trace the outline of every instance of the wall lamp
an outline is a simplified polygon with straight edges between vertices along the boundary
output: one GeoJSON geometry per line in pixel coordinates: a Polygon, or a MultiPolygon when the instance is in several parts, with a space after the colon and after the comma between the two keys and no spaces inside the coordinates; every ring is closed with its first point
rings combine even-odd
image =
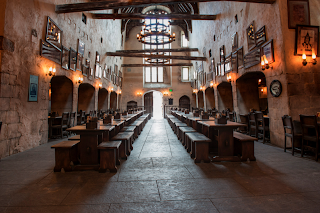
{"type": "Polygon", "coordinates": [[[195,94],[199,91],[197,89],[193,89],[193,93],[195,94]]]}
{"type": "Polygon", "coordinates": [[[163,93],[164,96],[168,96],[170,94],[166,91],[164,92],[163,93]]]}
{"type": "Polygon", "coordinates": [[[212,86],[213,88],[214,84],[211,80],[210,85],[211,88],[212,86]]]}
{"type": "Polygon", "coordinates": [[[54,77],[56,72],[56,69],[51,67],[50,67],[47,75],[52,76],[54,77]]]}
{"type": "Polygon", "coordinates": [[[83,77],[79,77],[77,83],[79,84],[83,83],[83,77]]]}
{"type": "Polygon", "coordinates": [[[100,82],[99,86],[100,90],[102,88],[102,84],[100,82]]]}
{"type": "Polygon", "coordinates": [[[113,90],[113,87],[109,87],[108,90],[110,92],[114,91],[113,90]]]}
{"type": "Polygon", "coordinates": [[[230,82],[232,81],[232,78],[230,74],[228,74],[227,77],[227,81],[230,82]]]}
{"type": "Polygon", "coordinates": [[[142,92],[137,92],[137,96],[142,96],[142,92]]]}
{"type": "Polygon", "coordinates": [[[206,87],[200,86],[200,91],[203,91],[205,88],[206,87]]]}
{"type": "Polygon", "coordinates": [[[306,54],[303,54],[302,57],[303,61],[302,62],[303,66],[305,66],[309,63],[313,63],[311,64],[316,65],[317,63],[316,57],[315,53],[312,53],[312,60],[313,58],[312,62],[307,62],[307,58],[306,54]]]}
{"type": "Polygon", "coordinates": [[[270,68],[269,62],[268,61],[265,55],[264,54],[261,58],[261,67],[263,71],[270,68]]]}
{"type": "Polygon", "coordinates": [[[122,94],[122,91],[120,90],[118,90],[117,94],[122,94]]]}

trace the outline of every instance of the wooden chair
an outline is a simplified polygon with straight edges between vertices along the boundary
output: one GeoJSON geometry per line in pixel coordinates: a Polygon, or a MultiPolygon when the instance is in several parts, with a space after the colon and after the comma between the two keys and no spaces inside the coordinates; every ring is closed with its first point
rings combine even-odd
{"type": "Polygon", "coordinates": [[[75,118],[76,114],[77,113],[74,112],[70,113],[70,118],[68,126],[69,128],[74,126],[75,122],[75,118]]]}
{"type": "Polygon", "coordinates": [[[283,125],[284,129],[285,136],[284,145],[284,152],[286,152],[287,146],[286,147],[287,141],[286,143],[287,137],[289,137],[291,138],[292,146],[292,155],[294,155],[295,148],[301,148],[302,133],[301,129],[301,125],[298,126],[293,124],[292,117],[287,115],[284,115],[282,118],[283,125]],[[295,126],[297,127],[299,128],[295,128],[295,126]]]}
{"type": "Polygon", "coordinates": [[[315,153],[315,160],[318,161],[319,149],[319,129],[317,122],[317,118],[315,115],[313,116],[300,115],[300,119],[302,130],[302,140],[301,153],[301,157],[303,157],[304,152],[306,149],[311,151],[315,153]]]}
{"type": "Polygon", "coordinates": [[[257,123],[255,113],[251,112],[250,112],[248,116],[249,120],[249,135],[258,138],[257,123]],[[252,130],[254,130],[254,134],[252,134],[252,130]]]}
{"type": "Polygon", "coordinates": [[[85,111],[82,111],[81,114],[81,124],[87,123],[86,122],[86,116],[85,111]]]}
{"type": "Polygon", "coordinates": [[[236,122],[236,112],[230,112],[229,115],[229,120],[233,122],[236,122]]]}
{"type": "Polygon", "coordinates": [[[264,116],[262,112],[258,111],[256,111],[255,114],[256,119],[257,129],[258,136],[262,136],[263,142],[264,144],[266,140],[270,141],[270,135],[268,139],[266,136],[268,132],[269,134],[269,124],[265,118],[264,120],[264,116]],[[263,133],[260,133],[261,132],[263,133]]]}
{"type": "Polygon", "coordinates": [[[248,115],[241,115],[240,113],[239,118],[240,116],[240,123],[246,125],[243,127],[239,127],[239,131],[244,134],[248,134],[249,126],[249,120],[248,115]]]}
{"type": "Polygon", "coordinates": [[[63,137],[63,133],[67,133],[66,134],[68,137],[68,133],[69,132],[65,131],[68,127],[69,119],[69,112],[67,112],[62,114],[61,122],[58,124],[56,124],[52,125],[52,129],[55,129],[60,133],[61,137],[62,139],[63,137]]]}

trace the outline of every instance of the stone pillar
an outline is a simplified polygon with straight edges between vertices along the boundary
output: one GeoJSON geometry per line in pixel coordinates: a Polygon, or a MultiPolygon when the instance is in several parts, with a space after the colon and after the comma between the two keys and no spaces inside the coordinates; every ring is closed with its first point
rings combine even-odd
{"type": "Polygon", "coordinates": [[[108,90],[108,110],[110,110],[110,100],[111,92],[112,91],[108,90]]]}
{"type": "Polygon", "coordinates": [[[99,99],[98,101],[99,97],[99,86],[97,89],[95,86],[95,95],[94,93],[95,97],[95,98],[94,102],[95,100],[94,106],[94,110],[97,111],[98,111],[98,103],[99,99]]]}
{"type": "Polygon", "coordinates": [[[117,93],[117,105],[116,109],[119,109],[119,95],[117,91],[116,95],[117,93]]]}
{"type": "Polygon", "coordinates": [[[206,102],[206,97],[205,90],[203,90],[203,94],[204,106],[204,110],[206,113],[207,109],[206,102]]]}
{"type": "Polygon", "coordinates": [[[237,120],[238,122],[240,118],[239,115],[238,99],[237,94],[237,88],[236,81],[232,81],[234,82],[231,82],[232,89],[233,103],[233,111],[237,112],[236,113],[237,120]]]}
{"type": "Polygon", "coordinates": [[[72,107],[72,111],[74,112],[78,112],[78,96],[79,88],[79,84],[75,83],[73,83],[73,96],[72,107]]]}
{"type": "Polygon", "coordinates": [[[219,100],[218,95],[218,91],[217,86],[215,86],[213,87],[214,91],[215,104],[215,108],[219,111],[219,107],[218,109],[219,103],[218,102],[219,100]]]}
{"type": "Polygon", "coordinates": [[[199,108],[198,93],[197,92],[196,95],[196,108],[199,108]]]}

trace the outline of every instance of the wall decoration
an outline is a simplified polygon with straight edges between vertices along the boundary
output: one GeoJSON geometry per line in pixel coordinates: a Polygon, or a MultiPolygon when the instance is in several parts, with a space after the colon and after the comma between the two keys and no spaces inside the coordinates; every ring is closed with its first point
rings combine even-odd
{"type": "Polygon", "coordinates": [[[279,97],[282,91],[282,86],[280,81],[278,80],[273,80],[270,85],[270,93],[275,97],[279,97]]]}
{"type": "Polygon", "coordinates": [[[246,69],[258,64],[260,64],[261,60],[260,52],[260,48],[257,48],[248,53],[244,56],[244,66],[246,69]]]}
{"type": "Polygon", "coordinates": [[[99,72],[100,68],[99,64],[96,63],[95,66],[95,78],[99,78],[99,72]]]}
{"type": "Polygon", "coordinates": [[[28,101],[31,102],[37,102],[38,100],[38,76],[32,75],[30,75],[29,82],[29,86],[28,101]]]}
{"type": "Polygon", "coordinates": [[[100,56],[99,52],[96,52],[96,63],[100,63],[100,56]]]}
{"type": "Polygon", "coordinates": [[[115,64],[114,67],[114,73],[117,77],[119,74],[118,65],[115,64]]]}
{"type": "Polygon", "coordinates": [[[265,45],[261,46],[261,57],[265,57],[265,60],[266,58],[269,64],[270,64],[274,62],[275,62],[274,55],[274,51],[273,40],[268,41],[265,45]]]}
{"type": "Polygon", "coordinates": [[[48,16],[47,23],[46,34],[46,38],[45,40],[60,50],[62,49],[62,38],[63,32],[61,28],[48,16]]]}
{"type": "Polygon", "coordinates": [[[243,51],[243,47],[241,47],[237,50],[238,64],[238,68],[242,68],[244,66],[243,62],[243,58],[244,54],[243,51]]]}
{"type": "Polygon", "coordinates": [[[103,71],[102,68],[102,67],[103,66],[99,65],[99,77],[101,80],[103,71]]]}
{"type": "Polygon", "coordinates": [[[288,6],[287,4],[288,12],[288,28],[291,29],[297,28],[295,27],[298,25],[310,25],[310,17],[309,4],[309,0],[288,0],[288,6]]]}
{"type": "Polygon", "coordinates": [[[208,73],[207,74],[206,81],[209,82],[213,81],[214,79],[214,72],[210,72],[208,73]]]}
{"type": "Polygon", "coordinates": [[[82,71],[82,66],[83,62],[82,64],[83,58],[83,56],[82,55],[78,53],[77,56],[77,61],[76,65],[77,63],[76,70],[82,71]]]}
{"type": "Polygon", "coordinates": [[[310,26],[298,25],[296,29],[295,48],[295,55],[299,55],[306,54],[306,56],[312,56],[312,54],[318,55],[319,41],[319,26],[310,26]]]}
{"type": "Polygon", "coordinates": [[[217,63],[216,76],[220,76],[221,68],[221,63],[217,63]]]}
{"type": "Polygon", "coordinates": [[[238,53],[236,50],[233,54],[232,52],[231,59],[231,63],[232,71],[237,72],[238,72],[238,53]]]}
{"type": "Polygon", "coordinates": [[[227,55],[225,59],[225,73],[228,73],[232,71],[232,62],[231,53],[227,55]]]}
{"type": "Polygon", "coordinates": [[[86,59],[85,62],[86,63],[82,65],[82,74],[85,76],[89,76],[90,74],[90,60],[86,59]]]}
{"type": "Polygon", "coordinates": [[[215,71],[215,61],[213,57],[211,60],[211,66],[210,64],[211,68],[210,66],[210,71],[214,73],[215,71]]]}
{"type": "Polygon", "coordinates": [[[69,58],[70,53],[69,49],[65,48],[67,47],[62,46],[62,52],[61,56],[62,54],[62,60],[61,58],[62,65],[61,63],[62,68],[67,69],[68,71],[69,67],[69,62],[70,56],[69,58]]]}
{"type": "Polygon", "coordinates": [[[224,46],[223,44],[220,48],[220,62],[223,62],[225,59],[224,46]]]}
{"type": "Polygon", "coordinates": [[[78,52],[77,50],[78,54],[84,55],[85,49],[85,43],[83,42],[79,39],[78,40],[78,52]]]}
{"type": "Polygon", "coordinates": [[[255,35],[256,46],[260,46],[261,45],[265,42],[266,42],[266,37],[265,26],[264,26],[256,32],[255,35]]]}
{"type": "Polygon", "coordinates": [[[70,48],[70,60],[69,58],[70,64],[70,69],[74,71],[76,71],[77,55],[77,53],[74,49],[70,48]]]}
{"type": "Polygon", "coordinates": [[[40,55],[44,57],[61,65],[61,50],[60,50],[56,47],[50,43],[47,42],[43,40],[41,40],[40,55]]]}
{"type": "Polygon", "coordinates": [[[236,51],[238,48],[238,34],[236,33],[232,35],[232,52],[236,51]]]}
{"type": "Polygon", "coordinates": [[[254,22],[252,22],[248,28],[246,30],[247,34],[248,48],[250,50],[251,50],[256,46],[255,37],[255,33],[254,22]]]}
{"type": "Polygon", "coordinates": [[[93,68],[89,68],[90,72],[89,74],[89,78],[87,79],[92,80],[93,80],[94,70],[93,68]]]}
{"type": "Polygon", "coordinates": [[[103,78],[107,79],[107,64],[104,65],[103,74],[103,78]]]}
{"type": "Polygon", "coordinates": [[[223,76],[225,75],[225,62],[221,62],[220,67],[220,75],[223,76]]]}

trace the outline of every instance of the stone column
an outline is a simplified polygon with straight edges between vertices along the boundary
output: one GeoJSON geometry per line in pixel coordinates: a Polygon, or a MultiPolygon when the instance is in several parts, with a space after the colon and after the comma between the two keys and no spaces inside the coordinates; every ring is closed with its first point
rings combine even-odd
{"type": "Polygon", "coordinates": [[[240,119],[239,114],[238,99],[237,94],[237,90],[236,81],[232,81],[231,84],[232,88],[233,104],[233,111],[237,112],[236,113],[237,120],[239,120],[240,119]]]}
{"type": "Polygon", "coordinates": [[[204,111],[206,112],[207,111],[206,100],[205,90],[203,90],[203,94],[204,106],[204,111]]]}
{"type": "Polygon", "coordinates": [[[118,92],[116,93],[117,97],[117,105],[116,110],[119,109],[119,96],[118,92]]]}
{"type": "Polygon", "coordinates": [[[99,94],[98,96],[99,92],[99,88],[100,90],[99,86],[97,89],[95,86],[95,97],[94,110],[97,111],[98,111],[98,104],[99,94]]]}
{"type": "Polygon", "coordinates": [[[215,108],[219,111],[219,107],[218,109],[219,103],[218,102],[219,100],[218,95],[218,91],[217,86],[215,86],[213,87],[214,91],[215,104],[215,108]]]}
{"type": "Polygon", "coordinates": [[[108,110],[110,110],[110,101],[111,91],[108,90],[108,110]]]}
{"type": "Polygon", "coordinates": [[[199,108],[198,93],[197,92],[196,95],[196,108],[199,108]]]}

